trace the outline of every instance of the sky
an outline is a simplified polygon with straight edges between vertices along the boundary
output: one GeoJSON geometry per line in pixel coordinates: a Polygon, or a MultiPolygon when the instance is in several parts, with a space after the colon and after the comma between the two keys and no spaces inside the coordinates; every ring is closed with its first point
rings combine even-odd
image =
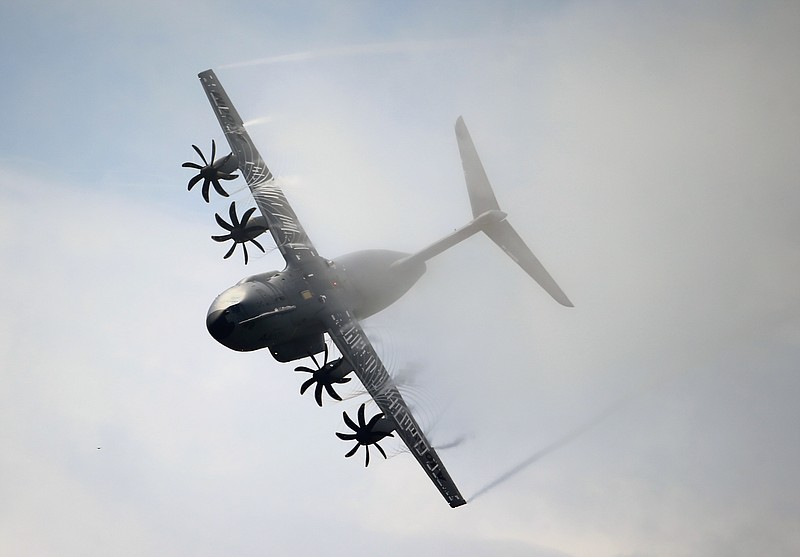
{"type": "MultiPolygon", "coordinates": [[[[796,278],[800,272],[800,5],[796,2],[272,2],[49,1],[7,3],[0,10],[3,80],[0,122],[0,378],[0,554],[33,556],[404,555],[587,557],[791,556],[800,553],[800,428],[800,297],[796,278]],[[576,306],[558,306],[486,238],[475,236],[430,261],[426,275],[402,300],[363,324],[469,503],[452,510],[397,442],[367,469],[334,434],[366,398],[355,385],[344,402],[317,407],[311,396],[298,396],[303,378],[265,352],[235,353],[216,343],[205,330],[205,312],[216,295],[246,275],[284,267],[278,252],[225,259],[213,215],[227,211],[227,202],[185,190],[191,172],[179,165],[224,140],[195,74],[214,68],[319,252],[329,258],[369,247],[415,252],[471,218],[452,124],[462,114],[507,217],[576,306]]],[[[240,180],[229,187],[238,206],[248,206],[248,193],[240,180]]]]}

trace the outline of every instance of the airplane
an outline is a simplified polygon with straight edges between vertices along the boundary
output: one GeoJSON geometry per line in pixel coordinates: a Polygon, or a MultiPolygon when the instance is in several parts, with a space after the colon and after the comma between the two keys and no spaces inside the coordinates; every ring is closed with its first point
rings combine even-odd
{"type": "Polygon", "coordinates": [[[243,175],[256,205],[239,217],[234,202],[229,207],[229,223],[216,213],[216,221],[227,233],[211,237],[218,242],[234,241],[224,258],[230,257],[237,246],[241,245],[248,264],[247,242],[265,251],[256,238],[268,230],[285,261],[284,270],[264,272],[249,276],[222,292],[210,305],[205,323],[212,338],[234,351],[251,351],[266,348],[279,363],[311,358],[315,368],[300,366],[294,369],[312,375],[301,387],[301,395],[313,385],[317,404],[321,406],[323,391],[334,400],[342,400],[333,387],[350,381],[353,372],[381,411],[367,421],[363,403],[358,410],[356,422],[343,411],[343,419],[351,432],[336,433],[340,439],[356,443],[345,456],[350,457],[363,445],[368,466],[370,445],[387,457],[379,442],[396,433],[452,508],[467,503],[423,431],[359,323],[400,299],[424,274],[428,260],[478,232],[483,232],[560,304],[572,308],[572,303],[506,219],[507,214],[501,210],[462,117],[457,118],[455,131],[473,215],[471,222],[413,254],[377,249],[354,252],[332,260],[320,256],[246,131],[242,120],[212,69],[197,74],[231,150],[230,154],[217,160],[214,141],[210,163],[196,145],[192,146],[205,164],[186,162],[183,166],[200,171],[188,183],[189,190],[202,181],[201,192],[207,203],[212,186],[220,196],[229,197],[220,182],[237,178],[236,169],[243,175]],[[328,362],[327,335],[342,356],[328,362]],[[322,364],[316,357],[322,353],[322,364]]]}

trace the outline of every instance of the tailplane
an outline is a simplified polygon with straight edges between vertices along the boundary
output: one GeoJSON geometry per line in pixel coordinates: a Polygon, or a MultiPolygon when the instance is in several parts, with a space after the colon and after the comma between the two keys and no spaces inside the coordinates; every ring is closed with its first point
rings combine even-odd
{"type": "MultiPolygon", "coordinates": [[[[493,219],[480,228],[533,279],[558,302],[564,306],[573,307],[572,303],[507,220],[500,220],[493,219]]],[[[473,214],[476,219],[483,214],[489,212],[501,212],[490,183],[462,117],[456,120],[455,131],[473,214]]]]}

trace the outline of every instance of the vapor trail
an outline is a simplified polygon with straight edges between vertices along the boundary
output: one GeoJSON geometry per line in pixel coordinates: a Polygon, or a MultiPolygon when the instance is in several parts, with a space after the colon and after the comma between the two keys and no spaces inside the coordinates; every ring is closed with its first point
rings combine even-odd
{"type": "Polygon", "coordinates": [[[435,450],[440,451],[459,446],[467,439],[467,436],[461,436],[448,443],[439,445],[435,445],[435,450]]]}
{"type": "Polygon", "coordinates": [[[467,45],[466,41],[460,40],[431,40],[429,41],[411,41],[389,42],[349,45],[301,52],[262,58],[219,66],[220,69],[238,68],[259,65],[266,65],[306,61],[327,58],[338,58],[369,54],[381,54],[419,52],[427,52],[437,50],[446,50],[467,45]]]}
{"type": "Polygon", "coordinates": [[[657,376],[645,382],[619,400],[600,412],[587,422],[566,434],[552,443],[528,457],[476,492],[468,501],[472,501],[481,495],[494,488],[521,472],[535,462],[574,440],[601,423],[613,414],[623,408],[626,404],[669,379],[673,379],[685,372],[673,373],[657,376]]]}
{"type": "Polygon", "coordinates": [[[624,400],[608,408],[583,425],[563,436],[559,439],[542,449],[538,451],[510,469],[488,484],[478,490],[468,501],[472,501],[481,495],[503,483],[543,457],[572,441],[603,421],[620,408],[625,400],[624,400]]]}
{"type": "Polygon", "coordinates": [[[256,118],[243,122],[243,126],[246,127],[252,126],[265,123],[268,123],[272,121],[272,117],[268,116],[265,116],[256,118]]]}

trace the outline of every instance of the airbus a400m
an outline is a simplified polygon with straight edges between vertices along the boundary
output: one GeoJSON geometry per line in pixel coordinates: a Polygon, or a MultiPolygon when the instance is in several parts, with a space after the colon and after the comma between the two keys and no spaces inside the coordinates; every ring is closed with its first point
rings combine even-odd
{"type": "Polygon", "coordinates": [[[202,182],[201,193],[208,202],[211,186],[219,195],[228,196],[220,181],[237,179],[237,168],[247,183],[260,215],[254,216],[256,208],[249,209],[239,218],[234,202],[229,206],[229,222],[217,214],[216,220],[226,233],[212,238],[220,242],[233,241],[224,258],[230,257],[238,245],[242,247],[245,263],[249,262],[248,243],[264,251],[257,238],[268,231],[286,263],[284,270],[259,273],[248,277],[221,293],[213,302],[207,314],[207,327],[212,337],[225,346],[241,352],[268,348],[275,359],[283,363],[310,357],[315,368],[300,366],[295,370],[312,374],[301,386],[301,394],[313,386],[316,401],[321,407],[324,394],[341,401],[333,385],[349,382],[354,373],[381,411],[367,421],[363,403],[359,409],[357,422],[342,413],[350,432],[336,434],[345,441],[355,441],[348,458],[364,445],[368,465],[370,445],[386,456],[378,443],[386,437],[398,435],[452,508],[466,503],[433,446],[429,443],[359,322],[389,306],[410,289],[424,275],[427,261],[477,232],[483,232],[560,304],[573,305],[506,219],[499,206],[463,119],[457,118],[455,131],[473,214],[468,224],[413,254],[384,250],[360,251],[332,259],[320,256],[251,140],[236,109],[211,69],[198,76],[232,151],[218,160],[213,141],[210,163],[197,146],[193,146],[204,164],[189,162],[183,164],[200,172],[189,181],[189,189],[202,182]],[[326,334],[342,356],[329,362],[326,334]]]}

